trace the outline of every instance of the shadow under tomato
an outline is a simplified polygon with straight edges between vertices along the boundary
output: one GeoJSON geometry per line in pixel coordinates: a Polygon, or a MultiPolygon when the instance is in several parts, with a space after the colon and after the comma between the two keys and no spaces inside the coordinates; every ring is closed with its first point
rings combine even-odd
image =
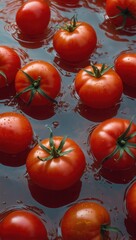
{"type": "Polygon", "coordinates": [[[0,163],[6,166],[15,167],[23,166],[26,162],[26,159],[28,154],[30,150],[31,149],[27,149],[27,150],[22,152],[15,155],[11,154],[7,154],[2,152],[0,152],[0,163]]]}
{"type": "Polygon", "coordinates": [[[113,117],[117,115],[117,112],[120,106],[118,103],[116,106],[115,106],[111,108],[105,109],[94,109],[83,104],[84,103],[79,102],[75,109],[75,112],[77,112],[83,117],[88,120],[95,122],[101,122],[105,120],[113,117]]]}
{"type": "Polygon", "coordinates": [[[7,99],[11,98],[10,97],[15,95],[15,91],[14,84],[11,83],[10,85],[6,87],[0,88],[0,100],[7,99]]]}
{"type": "Polygon", "coordinates": [[[82,184],[82,182],[80,181],[76,183],[76,184],[69,188],[65,190],[57,191],[49,190],[41,188],[33,183],[29,178],[28,181],[28,185],[30,192],[32,196],[36,201],[44,206],[51,208],[58,208],[62,206],[64,206],[72,202],[76,201],[79,196],[82,184]]]}
{"type": "Polygon", "coordinates": [[[136,166],[130,169],[119,171],[111,171],[108,169],[100,168],[102,169],[100,169],[98,174],[102,176],[104,178],[112,183],[122,184],[126,184],[128,183],[135,177],[136,173],[136,166]]]}
{"type": "Polygon", "coordinates": [[[136,222],[135,222],[128,216],[127,216],[124,221],[124,223],[126,227],[127,231],[130,235],[131,236],[130,239],[132,240],[136,240],[136,222]]]}

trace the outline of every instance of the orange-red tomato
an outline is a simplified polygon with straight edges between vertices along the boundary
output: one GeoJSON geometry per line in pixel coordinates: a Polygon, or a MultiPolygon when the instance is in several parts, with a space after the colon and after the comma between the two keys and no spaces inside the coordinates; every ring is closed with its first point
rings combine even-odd
{"type": "Polygon", "coordinates": [[[109,16],[111,21],[119,28],[117,29],[121,29],[125,27],[128,27],[136,25],[136,1],[134,0],[106,0],[106,7],[105,5],[107,15],[109,16]]]}
{"type": "Polygon", "coordinates": [[[63,240],[99,240],[104,239],[103,236],[102,232],[103,228],[104,227],[108,226],[110,223],[110,217],[108,211],[102,206],[97,203],[93,202],[81,202],[72,206],[67,210],[62,218],[60,226],[61,226],[61,228],[62,236],[63,240]]]}
{"type": "Polygon", "coordinates": [[[69,62],[79,62],[84,60],[88,58],[92,53],[96,47],[97,41],[97,36],[95,31],[93,27],[89,24],[85,22],[80,22],[72,20],[70,20],[72,21],[65,26],[60,28],[54,35],[53,40],[53,44],[54,48],[61,58],[69,62]]]}
{"type": "MultiPolygon", "coordinates": [[[[103,65],[101,64],[97,64],[94,66],[88,66],[78,72],[75,78],[75,89],[81,100],[84,104],[90,107],[95,108],[109,108],[117,104],[119,101],[121,97],[123,90],[123,86],[122,81],[117,73],[112,69],[106,70],[108,71],[103,71],[103,65]],[[98,70],[94,70],[93,68],[94,67],[98,70]]],[[[105,70],[107,68],[105,67],[104,67],[105,70]]]]}
{"type": "Polygon", "coordinates": [[[115,65],[114,63],[115,70],[121,78],[124,83],[132,87],[136,87],[136,53],[131,52],[129,53],[123,53],[118,56],[115,60],[115,65]]]}
{"type": "Polygon", "coordinates": [[[25,210],[15,210],[11,212],[1,221],[0,226],[0,239],[3,240],[48,240],[47,233],[47,231],[42,221],[38,216],[33,213],[29,212],[25,210]]]}
{"type": "Polygon", "coordinates": [[[131,168],[135,165],[136,153],[136,125],[128,120],[127,119],[117,118],[112,118],[107,120],[106,120],[101,123],[97,126],[96,127],[90,135],[89,142],[91,149],[91,151],[93,155],[100,167],[107,168],[113,170],[123,170],[131,168]]]}
{"type": "Polygon", "coordinates": [[[36,60],[38,61],[33,61],[27,64],[17,72],[15,79],[15,85],[16,93],[17,93],[16,97],[19,96],[25,103],[38,106],[49,105],[51,105],[49,104],[56,101],[54,100],[59,93],[60,92],[61,82],[61,78],[58,72],[55,67],[51,64],[42,60],[36,60]]]}
{"type": "Polygon", "coordinates": [[[64,138],[61,136],[54,136],[52,139],[48,138],[41,141],[41,144],[37,144],[29,153],[26,162],[27,171],[30,177],[34,183],[41,187],[46,189],[59,190],[65,189],[71,186],[77,182],[81,177],[84,171],[86,163],[84,154],[80,147],[70,138],[66,138],[64,142],[63,141],[64,138]],[[42,148],[41,146],[42,143],[42,148]]]}
{"type": "Polygon", "coordinates": [[[136,182],[133,182],[128,189],[125,196],[126,206],[126,207],[129,217],[131,217],[131,218],[135,223],[136,221],[136,182]]]}
{"type": "Polygon", "coordinates": [[[10,154],[16,154],[21,152],[27,149],[32,142],[33,138],[33,132],[32,127],[29,121],[26,117],[19,113],[13,112],[5,112],[0,114],[0,151],[3,152],[10,154]]]}
{"type": "Polygon", "coordinates": [[[19,55],[15,52],[15,50],[7,46],[0,46],[0,88],[7,86],[8,86],[15,80],[15,76],[18,70],[21,66],[21,63],[19,55]]]}
{"type": "Polygon", "coordinates": [[[17,25],[19,28],[25,35],[36,36],[40,34],[44,33],[49,23],[50,19],[51,12],[50,9],[48,2],[44,0],[29,0],[25,2],[24,3],[18,10],[16,14],[16,21],[17,25]]]}

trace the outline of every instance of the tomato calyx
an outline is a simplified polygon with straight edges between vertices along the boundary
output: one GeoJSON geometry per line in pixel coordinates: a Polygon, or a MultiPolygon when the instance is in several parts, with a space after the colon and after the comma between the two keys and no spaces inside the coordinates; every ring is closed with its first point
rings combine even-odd
{"type": "Polygon", "coordinates": [[[32,101],[37,91],[40,95],[41,95],[46,98],[50,101],[56,103],[58,102],[56,100],[52,98],[41,89],[40,86],[41,77],[39,76],[36,80],[32,78],[29,74],[22,70],[19,71],[23,71],[21,72],[26,76],[30,83],[30,85],[18,93],[16,94],[15,98],[17,98],[24,93],[29,92],[29,90],[31,94],[30,95],[29,101],[27,102],[28,106],[32,101]]]}
{"type": "Polygon", "coordinates": [[[104,64],[103,63],[100,70],[97,66],[96,66],[92,64],[91,63],[91,67],[93,68],[93,71],[89,71],[85,69],[83,70],[92,76],[96,78],[100,78],[101,76],[105,74],[105,72],[106,72],[114,66],[107,66],[104,64]]]}
{"type": "Polygon", "coordinates": [[[3,71],[0,71],[0,75],[4,78],[6,85],[7,87],[8,85],[7,76],[6,75],[3,71]]]}
{"type": "Polygon", "coordinates": [[[50,127],[46,127],[50,130],[49,142],[50,148],[45,147],[39,140],[38,142],[39,146],[46,152],[50,155],[49,156],[45,158],[41,158],[38,156],[37,155],[38,159],[39,159],[43,161],[53,160],[51,159],[56,158],[57,158],[65,155],[73,151],[73,149],[68,149],[70,150],[64,151],[62,153],[62,150],[67,138],[67,136],[64,136],[64,137],[60,143],[58,148],[56,148],[54,142],[53,137],[53,133],[50,127]]]}
{"type": "Polygon", "coordinates": [[[116,7],[120,10],[120,13],[114,16],[110,17],[112,19],[122,16],[123,18],[122,25],[116,28],[116,30],[120,30],[124,28],[126,24],[127,18],[129,18],[136,19],[136,17],[132,15],[132,14],[129,10],[128,8],[124,9],[119,6],[116,7]]]}
{"type": "Polygon", "coordinates": [[[77,21],[77,16],[74,15],[71,19],[69,24],[65,24],[65,26],[61,28],[69,32],[73,32],[79,25],[77,23],[78,19],[77,21]]]}
{"type": "Polygon", "coordinates": [[[112,153],[111,153],[103,159],[102,158],[101,164],[102,164],[108,160],[109,159],[113,157],[118,153],[119,154],[118,158],[114,158],[115,161],[119,161],[122,157],[124,153],[125,152],[134,159],[136,159],[136,157],[131,150],[131,148],[136,148],[136,143],[129,142],[129,140],[136,136],[136,132],[133,133],[129,135],[128,134],[132,125],[132,120],[131,120],[127,128],[124,132],[124,133],[121,134],[117,140],[117,144],[115,148],[112,153]]]}
{"type": "Polygon", "coordinates": [[[105,232],[114,232],[122,234],[120,235],[123,236],[123,234],[120,230],[119,228],[110,226],[111,225],[102,225],[101,228],[101,232],[102,236],[105,232]]]}

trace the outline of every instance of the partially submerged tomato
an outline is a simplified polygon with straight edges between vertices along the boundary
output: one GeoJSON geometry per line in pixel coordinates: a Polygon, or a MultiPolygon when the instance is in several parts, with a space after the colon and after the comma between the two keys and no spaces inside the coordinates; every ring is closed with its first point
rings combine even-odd
{"type": "Polygon", "coordinates": [[[21,63],[19,55],[17,54],[15,50],[7,46],[0,46],[0,88],[7,86],[8,86],[15,80],[15,76],[18,70],[21,66],[21,63]]]}
{"type": "Polygon", "coordinates": [[[109,16],[111,21],[117,26],[117,29],[122,29],[127,27],[136,26],[136,1],[134,0],[106,0],[106,12],[108,16],[109,16]]]}
{"type": "Polygon", "coordinates": [[[81,100],[84,104],[90,107],[95,108],[109,108],[116,105],[119,101],[121,97],[123,90],[123,86],[122,81],[118,74],[110,67],[108,67],[103,64],[95,64],[97,65],[88,66],[78,72],[75,78],[75,89],[81,100]]]}
{"type": "Polygon", "coordinates": [[[96,127],[90,135],[89,142],[91,149],[91,151],[96,161],[99,165],[100,167],[107,168],[111,170],[123,170],[131,168],[135,165],[136,159],[136,125],[130,121],[126,119],[118,118],[113,118],[106,120],[101,123],[97,126],[96,127]]]}
{"type": "Polygon", "coordinates": [[[51,13],[50,8],[47,1],[41,0],[29,0],[25,2],[24,2],[20,8],[18,10],[16,14],[16,21],[17,25],[21,31],[22,32],[26,35],[32,36],[36,36],[35,37],[40,34],[44,33],[49,23],[51,13]]]}
{"type": "Polygon", "coordinates": [[[136,182],[133,182],[128,189],[125,195],[126,208],[129,216],[135,223],[136,221],[136,182]]]}
{"type": "Polygon", "coordinates": [[[5,112],[0,114],[0,151],[5,153],[12,154],[16,154],[21,152],[27,149],[32,142],[33,138],[33,130],[31,125],[29,121],[26,117],[19,113],[13,112],[5,112]]]}
{"type": "Polygon", "coordinates": [[[97,203],[93,202],[81,202],[73,205],[67,210],[62,218],[60,225],[61,229],[62,235],[63,240],[89,240],[93,239],[94,240],[98,240],[105,239],[104,236],[105,229],[107,229],[110,224],[110,216],[108,212],[104,207],[97,203]]]}
{"type": "Polygon", "coordinates": [[[69,62],[79,62],[84,60],[88,58],[92,53],[96,47],[97,41],[97,36],[95,31],[93,27],[89,24],[85,22],[78,21],[73,17],[70,22],[65,25],[58,30],[54,35],[53,40],[53,45],[55,50],[59,55],[61,58],[69,62]]]}
{"type": "Polygon", "coordinates": [[[86,163],[84,154],[80,147],[72,139],[60,136],[53,136],[50,128],[50,138],[45,139],[38,143],[29,153],[26,162],[27,171],[30,177],[34,183],[41,187],[46,189],[59,190],[65,189],[72,186],[74,184],[80,179],[84,171],[86,163]]]}
{"type": "Polygon", "coordinates": [[[42,221],[38,216],[33,213],[29,212],[25,210],[15,210],[7,214],[7,215],[0,223],[0,239],[3,240],[48,240],[47,233],[47,231],[42,221]]]}
{"type": "Polygon", "coordinates": [[[132,52],[127,52],[129,53],[125,52],[127,53],[123,53],[118,56],[115,60],[115,65],[114,63],[115,70],[121,78],[123,82],[129,86],[134,87],[136,87],[136,53],[132,52]]]}
{"type": "Polygon", "coordinates": [[[61,78],[58,72],[55,67],[51,64],[42,60],[38,60],[36,61],[32,61],[27,64],[17,72],[15,80],[15,85],[16,93],[17,93],[15,97],[20,97],[25,103],[38,106],[49,105],[52,103],[56,102],[55,99],[59,93],[60,92],[61,82],[61,78]]]}

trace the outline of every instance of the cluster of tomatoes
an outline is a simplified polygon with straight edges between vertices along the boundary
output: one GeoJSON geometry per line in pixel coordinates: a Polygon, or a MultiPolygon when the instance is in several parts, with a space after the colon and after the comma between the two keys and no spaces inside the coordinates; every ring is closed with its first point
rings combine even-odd
{"type": "MultiPolygon", "coordinates": [[[[70,138],[66,136],[54,136],[51,128],[47,127],[50,133],[49,137],[41,141],[38,139],[33,148],[31,144],[35,141],[34,132],[31,123],[23,114],[15,112],[5,112],[0,114],[0,151],[6,154],[12,155],[20,154],[28,148],[29,152],[26,159],[26,166],[27,172],[30,178],[35,184],[41,188],[56,191],[64,190],[74,185],[83,176],[86,166],[86,161],[84,153],[78,144],[70,138]]],[[[61,88],[61,77],[58,71],[51,63],[41,60],[31,61],[22,67],[20,58],[16,51],[8,46],[0,46],[0,88],[9,87],[13,82],[15,90],[15,95],[12,100],[20,98],[29,108],[34,107],[57,105],[57,97],[61,88]]],[[[74,81],[74,88],[82,103],[89,107],[96,109],[106,109],[114,106],[120,101],[123,91],[123,85],[125,84],[131,87],[136,87],[136,53],[131,52],[121,54],[115,59],[114,66],[109,66],[105,64],[92,64],[80,70],[76,75],[74,81]]],[[[136,159],[136,125],[132,119],[128,120],[120,118],[114,118],[105,120],[101,123],[90,133],[89,144],[95,162],[100,168],[115,172],[120,172],[134,167],[136,159]]],[[[66,240],[91,240],[108,239],[108,231],[114,231],[120,232],[118,228],[110,227],[110,215],[106,209],[98,203],[90,201],[83,201],[70,207],[63,216],[60,226],[61,230],[61,239],[66,240]]],[[[70,64],[81,62],[88,58],[97,47],[97,35],[95,29],[89,23],[78,21],[77,16],[73,16],[70,20],[58,29],[53,36],[53,46],[60,58],[70,64]]],[[[33,240],[48,240],[48,231],[41,219],[31,212],[24,210],[16,210],[9,213],[1,219],[0,226],[0,240],[33,240]]],[[[50,5],[44,0],[27,0],[19,9],[16,14],[16,21],[18,28],[24,36],[28,36],[33,39],[38,35],[42,35],[46,30],[50,21],[51,15],[50,5]]],[[[116,0],[107,0],[105,4],[105,9],[107,14],[117,29],[136,26],[136,2],[128,0],[124,1],[116,0]]],[[[136,182],[127,190],[125,198],[127,210],[132,222],[136,222],[136,182]]]]}

